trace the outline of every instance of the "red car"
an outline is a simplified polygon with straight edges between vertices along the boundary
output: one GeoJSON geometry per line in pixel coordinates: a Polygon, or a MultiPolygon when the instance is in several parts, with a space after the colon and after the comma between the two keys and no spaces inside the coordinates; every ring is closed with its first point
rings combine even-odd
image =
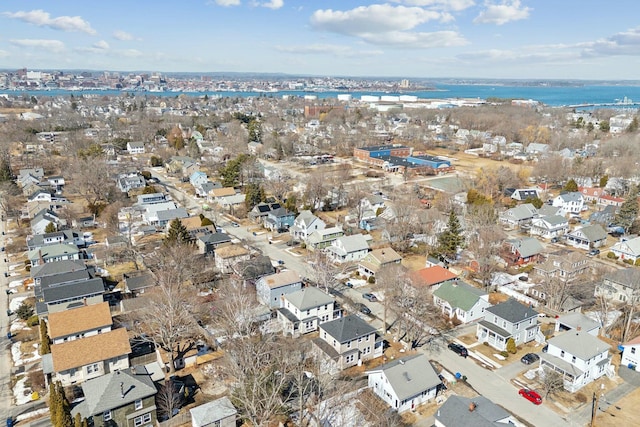
{"type": "Polygon", "coordinates": [[[542,403],[542,399],[541,397],[536,391],[525,388],[519,390],[519,394],[536,405],[540,405],[542,403]]]}

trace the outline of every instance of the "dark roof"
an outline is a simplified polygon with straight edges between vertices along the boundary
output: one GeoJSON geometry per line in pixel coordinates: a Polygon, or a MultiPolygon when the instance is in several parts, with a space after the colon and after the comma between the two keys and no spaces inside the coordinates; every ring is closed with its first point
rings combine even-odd
{"type": "Polygon", "coordinates": [[[76,270],[78,271],[73,271],[50,276],[42,277],[40,281],[40,286],[43,288],[49,287],[62,284],[68,282],[78,281],[83,280],[88,280],[93,278],[92,271],[88,270],[76,270]]]}
{"type": "Polygon", "coordinates": [[[229,242],[231,241],[231,239],[228,235],[224,233],[217,232],[215,233],[211,233],[200,236],[199,239],[205,243],[212,244],[219,244],[229,242]]]}
{"type": "Polygon", "coordinates": [[[104,286],[102,278],[95,278],[90,280],[84,281],[71,282],[63,285],[51,287],[42,290],[42,294],[45,303],[53,303],[61,300],[82,298],[82,297],[104,293],[104,286]]]}
{"type": "Polygon", "coordinates": [[[272,209],[270,212],[271,215],[277,217],[275,218],[279,218],[288,216],[292,216],[296,215],[293,212],[289,211],[286,208],[280,207],[276,209],[272,209]]]}
{"type": "Polygon", "coordinates": [[[450,427],[465,427],[469,426],[480,427],[495,427],[503,425],[497,422],[511,416],[508,412],[485,397],[479,396],[472,398],[456,395],[451,395],[441,407],[436,412],[435,419],[443,425],[450,427]],[[475,403],[475,407],[473,411],[469,411],[471,403],[475,403]]]}
{"type": "Polygon", "coordinates": [[[133,291],[150,287],[155,285],[156,283],[152,275],[147,273],[136,276],[130,277],[125,276],[125,281],[126,287],[129,291],[133,291]]]}
{"type": "Polygon", "coordinates": [[[64,260],[60,261],[47,263],[37,266],[33,267],[30,272],[32,278],[41,278],[47,276],[54,275],[80,270],[86,270],[87,268],[83,261],[79,260],[64,260]]]}
{"type": "Polygon", "coordinates": [[[538,313],[530,307],[522,304],[510,297],[507,301],[488,308],[485,311],[493,314],[511,323],[515,323],[520,322],[531,317],[537,317],[538,313]]]}
{"type": "Polygon", "coordinates": [[[327,332],[334,339],[341,343],[345,343],[354,339],[371,334],[377,330],[356,315],[349,315],[320,325],[320,328],[327,332]]]}
{"type": "Polygon", "coordinates": [[[247,261],[238,262],[236,270],[244,279],[255,279],[266,275],[273,274],[275,270],[269,257],[260,255],[247,261]]]}

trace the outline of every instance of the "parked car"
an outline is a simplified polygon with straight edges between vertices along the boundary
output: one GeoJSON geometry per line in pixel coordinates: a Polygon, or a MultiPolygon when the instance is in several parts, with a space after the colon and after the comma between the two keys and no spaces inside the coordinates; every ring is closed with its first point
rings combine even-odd
{"type": "Polygon", "coordinates": [[[375,302],[377,301],[377,297],[374,294],[370,293],[365,293],[361,296],[367,300],[371,302],[375,302]]]}
{"type": "Polygon", "coordinates": [[[554,237],[549,241],[552,243],[558,243],[559,241],[559,237],[554,237]]]}
{"type": "Polygon", "coordinates": [[[10,417],[6,419],[6,427],[13,427],[14,423],[13,418],[10,417]]]}
{"type": "Polygon", "coordinates": [[[448,348],[456,353],[461,356],[466,358],[468,356],[468,352],[466,348],[464,346],[454,343],[448,343],[448,348]]]}
{"type": "Polygon", "coordinates": [[[519,394],[526,399],[530,401],[536,405],[540,405],[542,403],[542,399],[540,395],[535,391],[530,389],[524,388],[523,388],[519,390],[519,394]]]}
{"type": "Polygon", "coordinates": [[[371,315],[372,312],[371,311],[366,305],[362,303],[357,303],[359,304],[356,304],[357,309],[362,313],[367,315],[371,315]]]}
{"type": "Polygon", "coordinates": [[[537,354],[531,353],[527,353],[521,358],[521,362],[527,365],[534,363],[540,359],[540,358],[537,354]]]}
{"type": "Polygon", "coordinates": [[[600,254],[600,250],[598,249],[592,249],[588,252],[588,256],[596,256],[600,254]]]}
{"type": "Polygon", "coordinates": [[[231,225],[234,227],[240,227],[240,225],[236,222],[231,222],[231,225]]]}

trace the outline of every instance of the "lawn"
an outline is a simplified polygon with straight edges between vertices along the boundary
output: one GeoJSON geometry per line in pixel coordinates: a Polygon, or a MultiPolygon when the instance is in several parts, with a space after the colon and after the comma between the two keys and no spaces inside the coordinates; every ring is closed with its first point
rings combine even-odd
{"type": "Polygon", "coordinates": [[[596,418],[596,425],[599,427],[615,427],[636,425],[638,421],[638,414],[637,409],[640,405],[640,389],[636,389],[603,412],[599,412],[596,418]]]}

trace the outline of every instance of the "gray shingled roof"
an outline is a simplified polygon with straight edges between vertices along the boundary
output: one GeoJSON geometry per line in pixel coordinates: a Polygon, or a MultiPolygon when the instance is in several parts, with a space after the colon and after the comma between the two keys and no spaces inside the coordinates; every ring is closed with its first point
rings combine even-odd
{"type": "Polygon", "coordinates": [[[134,367],[114,372],[86,381],[81,385],[85,398],[85,400],[76,406],[72,411],[72,416],[79,412],[84,418],[96,415],[100,415],[107,410],[111,410],[128,405],[140,399],[155,395],[157,391],[149,375],[143,365],[134,367]],[[124,397],[122,397],[122,391],[124,391],[124,397]]]}
{"type": "Polygon", "coordinates": [[[313,308],[332,303],[334,302],[334,298],[319,289],[315,287],[306,287],[285,296],[285,298],[301,311],[304,311],[313,308]]]}
{"type": "Polygon", "coordinates": [[[33,278],[38,278],[53,275],[60,274],[68,272],[80,270],[86,270],[87,268],[83,261],[79,260],[64,260],[60,261],[47,263],[32,268],[30,273],[33,278]]]}
{"type": "Polygon", "coordinates": [[[345,343],[360,337],[368,335],[376,331],[377,330],[356,315],[349,315],[320,325],[320,328],[325,331],[333,338],[340,343],[345,343]]]}
{"type": "Polygon", "coordinates": [[[450,427],[466,427],[470,426],[479,427],[495,427],[504,426],[504,423],[497,422],[511,416],[508,412],[488,399],[482,396],[471,398],[456,395],[452,395],[446,401],[435,413],[435,419],[445,426],[450,427]],[[469,410],[471,402],[476,404],[474,411],[469,410]]]}
{"type": "Polygon", "coordinates": [[[538,313],[530,307],[522,304],[510,297],[507,301],[488,308],[485,311],[493,314],[511,323],[515,323],[520,322],[531,317],[537,317],[538,313]]]}
{"type": "Polygon", "coordinates": [[[94,278],[94,279],[83,281],[73,282],[66,284],[43,289],[42,293],[45,304],[63,300],[99,294],[104,292],[104,286],[102,278],[94,278]]]}
{"type": "Polygon", "coordinates": [[[131,277],[125,277],[125,283],[128,290],[132,291],[149,287],[154,286],[156,283],[153,277],[150,273],[145,273],[140,275],[131,277]]]}
{"type": "Polygon", "coordinates": [[[216,421],[236,415],[237,411],[227,396],[208,402],[190,409],[191,416],[198,426],[206,426],[211,424],[216,421]]]}
{"type": "Polygon", "coordinates": [[[441,381],[424,353],[416,355],[396,360],[381,366],[369,372],[382,371],[397,396],[399,400],[405,400],[415,396],[427,390],[434,388],[441,383],[441,381]]]}
{"type": "Polygon", "coordinates": [[[576,230],[572,233],[568,234],[573,234],[578,231],[582,232],[587,239],[591,242],[602,240],[607,238],[607,232],[603,229],[601,225],[597,224],[588,225],[576,230]]]}
{"type": "Polygon", "coordinates": [[[561,334],[548,340],[548,344],[556,347],[582,360],[587,360],[597,355],[610,348],[610,346],[596,337],[583,330],[579,331],[575,330],[571,330],[561,334]]]}
{"type": "Polygon", "coordinates": [[[526,258],[541,253],[544,249],[542,245],[536,238],[532,237],[521,238],[508,240],[508,242],[516,248],[520,254],[521,258],[526,258]]]}

